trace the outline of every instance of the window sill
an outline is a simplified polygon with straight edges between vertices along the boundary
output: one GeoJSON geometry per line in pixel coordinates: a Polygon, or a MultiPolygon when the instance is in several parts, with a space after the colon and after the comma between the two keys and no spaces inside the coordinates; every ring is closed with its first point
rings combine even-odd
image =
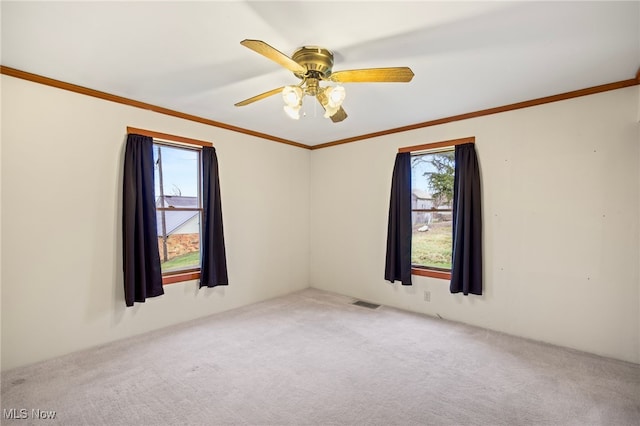
{"type": "Polygon", "coordinates": [[[442,279],[449,280],[451,279],[451,273],[447,271],[439,271],[430,269],[422,268],[418,268],[412,267],[411,271],[412,275],[416,275],[442,279]]]}
{"type": "Polygon", "coordinates": [[[162,280],[162,284],[165,285],[177,283],[191,280],[200,279],[200,271],[189,271],[191,272],[186,272],[167,275],[163,276],[162,280]]]}

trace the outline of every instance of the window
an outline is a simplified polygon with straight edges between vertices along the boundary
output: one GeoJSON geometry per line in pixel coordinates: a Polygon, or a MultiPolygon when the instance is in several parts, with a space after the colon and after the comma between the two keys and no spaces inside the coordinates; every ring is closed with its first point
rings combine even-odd
{"type": "Polygon", "coordinates": [[[405,166],[411,168],[411,275],[419,275],[445,279],[451,279],[453,244],[453,197],[455,181],[455,157],[456,145],[475,144],[475,137],[458,139],[400,148],[399,153],[410,154],[410,165],[405,166]]]}
{"type": "Polygon", "coordinates": [[[155,197],[158,245],[163,277],[189,272],[200,271],[200,246],[202,227],[201,165],[200,150],[196,148],[180,147],[159,142],[154,139],[154,174],[155,186],[154,193],[155,197]]]}
{"type": "Polygon", "coordinates": [[[412,268],[426,268],[437,271],[450,271],[452,258],[452,208],[455,164],[454,153],[454,147],[448,147],[443,149],[411,153],[411,194],[412,228],[411,260],[412,268]]]}
{"type": "Polygon", "coordinates": [[[228,281],[217,154],[211,143],[169,134],[128,127],[123,167],[123,279],[126,307],[164,294],[163,284],[199,279],[199,288],[228,285],[228,281]]]}
{"type": "Polygon", "coordinates": [[[387,247],[385,261],[385,280],[392,282],[398,280],[404,285],[412,285],[412,275],[419,275],[450,280],[450,293],[457,293],[482,295],[482,210],[480,170],[475,148],[475,137],[464,138],[423,145],[400,148],[396,156],[392,176],[387,235],[387,247]]]}

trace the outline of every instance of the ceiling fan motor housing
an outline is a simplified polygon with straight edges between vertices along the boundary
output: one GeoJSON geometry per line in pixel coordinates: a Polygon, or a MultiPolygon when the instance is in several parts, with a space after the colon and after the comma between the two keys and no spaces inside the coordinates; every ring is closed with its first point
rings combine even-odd
{"type": "Polygon", "coordinates": [[[303,46],[295,51],[292,56],[293,60],[307,69],[306,75],[295,73],[298,78],[303,79],[307,77],[326,79],[331,75],[333,63],[333,53],[327,49],[316,46],[303,46]]]}

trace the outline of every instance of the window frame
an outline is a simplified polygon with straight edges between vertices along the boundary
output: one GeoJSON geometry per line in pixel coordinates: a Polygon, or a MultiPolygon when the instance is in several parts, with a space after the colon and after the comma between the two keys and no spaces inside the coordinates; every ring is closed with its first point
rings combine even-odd
{"type": "MultiPolygon", "coordinates": [[[[194,139],[158,132],[130,127],[127,127],[127,133],[133,133],[152,137],[154,145],[160,145],[201,151],[202,147],[214,147],[211,142],[194,139]]],[[[201,271],[199,266],[198,268],[191,268],[162,273],[162,286],[171,284],[199,279],[201,271]]],[[[200,212],[201,218],[200,222],[202,222],[202,216],[203,212],[201,195],[202,187],[202,157],[200,151],[199,156],[199,168],[198,172],[199,180],[198,185],[200,212]]],[[[174,211],[177,209],[165,209],[174,211]]]]}
{"type": "MultiPolygon", "coordinates": [[[[202,233],[202,217],[203,213],[202,200],[202,166],[201,147],[195,147],[159,139],[153,138],[153,144],[154,148],[159,147],[166,147],[191,151],[197,153],[197,203],[198,207],[192,208],[156,207],[156,212],[165,212],[188,211],[198,212],[199,218],[199,239],[198,243],[200,252],[200,241],[202,233]]],[[[184,274],[195,273],[197,274],[196,280],[200,275],[200,268],[191,267],[177,270],[162,272],[163,280],[164,285],[166,276],[166,284],[181,281],[173,281],[176,277],[181,278],[184,274]]],[[[153,194],[156,196],[166,196],[166,194],[153,194]]]]}
{"type": "MultiPolygon", "coordinates": [[[[435,152],[441,152],[446,149],[458,145],[470,143],[475,143],[475,137],[468,137],[464,138],[443,141],[418,145],[398,148],[398,153],[406,153],[415,154],[435,152]]],[[[416,265],[412,263],[411,268],[411,274],[415,275],[447,280],[451,280],[451,271],[441,268],[422,266],[424,265],[416,265]]],[[[442,210],[444,209],[420,209],[420,211],[452,211],[452,209],[442,210]]],[[[415,209],[411,209],[412,213],[415,209]]]]}

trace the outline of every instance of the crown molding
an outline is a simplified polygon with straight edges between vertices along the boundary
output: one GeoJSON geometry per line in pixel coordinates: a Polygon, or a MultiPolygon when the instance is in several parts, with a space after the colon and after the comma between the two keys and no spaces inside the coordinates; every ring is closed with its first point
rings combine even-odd
{"type": "Polygon", "coordinates": [[[0,66],[0,74],[6,75],[57,88],[105,100],[139,108],[212,126],[269,140],[306,149],[311,149],[308,145],[266,134],[193,115],[146,103],[111,94],[54,79],[8,67],[4,66],[0,66]]]}
{"type": "Polygon", "coordinates": [[[315,150],[402,132],[489,115],[575,98],[633,86],[640,84],[640,68],[634,78],[535,99],[473,112],[438,119],[342,139],[312,146],[290,140],[208,119],[107,93],[8,67],[0,65],[0,74],[6,75],[65,90],[143,109],[240,133],[309,150],[315,150]]]}
{"type": "Polygon", "coordinates": [[[640,70],[636,78],[615,82],[545,97],[502,106],[443,118],[401,127],[333,141],[311,147],[312,150],[320,149],[329,147],[363,140],[396,133],[458,121],[515,110],[574,98],[619,89],[628,87],[640,84],[640,70]]]}

